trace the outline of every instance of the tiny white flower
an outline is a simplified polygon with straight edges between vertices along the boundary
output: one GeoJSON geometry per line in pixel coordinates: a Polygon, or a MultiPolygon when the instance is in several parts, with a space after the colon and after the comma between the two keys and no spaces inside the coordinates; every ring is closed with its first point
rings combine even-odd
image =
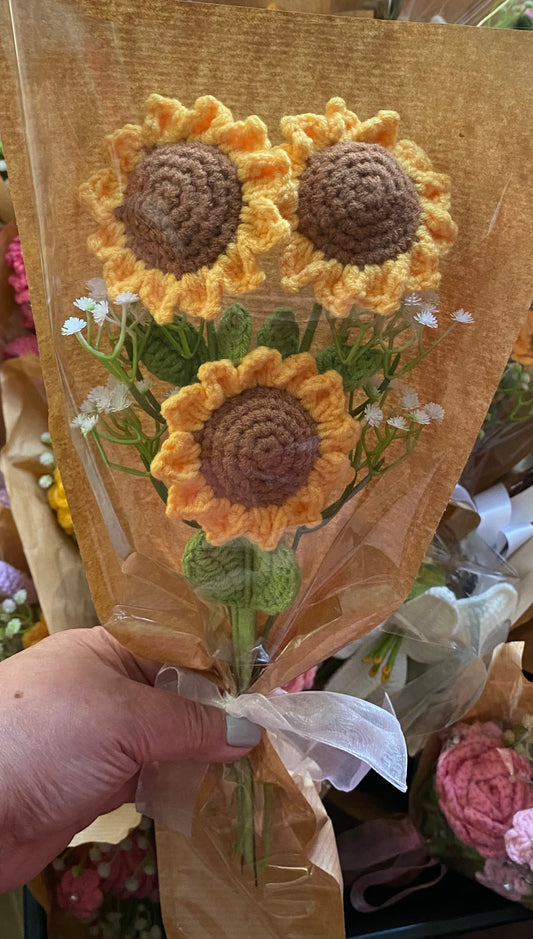
{"type": "Polygon", "coordinates": [[[430,418],[424,409],[420,409],[414,411],[409,414],[409,417],[413,422],[421,424],[426,425],[430,423],[430,418]]]}
{"type": "Polygon", "coordinates": [[[62,336],[67,336],[75,334],[80,332],[87,326],[86,321],[80,318],[76,317],[69,317],[64,323],[61,329],[62,336]]]}
{"type": "Polygon", "coordinates": [[[406,420],[403,416],[393,416],[387,420],[387,424],[398,430],[408,430],[408,424],[406,420]]]}
{"type": "Polygon", "coordinates": [[[364,413],[365,418],[370,427],[375,427],[379,426],[383,419],[383,411],[376,405],[372,404],[368,404],[365,408],[364,413]]]}
{"type": "Polygon", "coordinates": [[[55,460],[53,454],[48,451],[41,454],[39,458],[39,461],[42,466],[50,467],[55,466],[55,460]]]}
{"type": "Polygon", "coordinates": [[[125,888],[129,893],[133,893],[139,888],[139,884],[138,879],[137,881],[135,877],[131,877],[126,880],[124,884],[125,888]]]}
{"type": "Polygon", "coordinates": [[[97,844],[93,844],[89,850],[89,857],[92,862],[100,861],[101,857],[101,852],[99,847],[97,844]]]}
{"type": "Polygon", "coordinates": [[[20,589],[13,595],[13,599],[17,605],[17,606],[26,603],[27,599],[27,591],[24,589],[20,589]]]}
{"type": "Polygon", "coordinates": [[[451,313],[451,318],[460,323],[466,324],[470,324],[474,322],[473,316],[462,308],[461,308],[451,313]]]}
{"type": "Polygon", "coordinates": [[[60,857],[56,857],[52,862],[52,866],[55,871],[61,871],[65,870],[65,861],[60,857]]]}
{"type": "Polygon", "coordinates": [[[16,617],[10,620],[7,625],[5,629],[5,633],[6,637],[12,637],[20,632],[22,624],[20,618],[16,617]]]}
{"type": "Polygon", "coordinates": [[[521,383],[520,381],[521,386],[524,390],[528,390],[531,381],[531,377],[528,373],[524,373],[521,378],[521,383]]]}
{"type": "Polygon", "coordinates": [[[100,862],[97,867],[97,873],[101,878],[105,879],[109,876],[111,871],[111,867],[109,863],[105,862],[100,862]]]}
{"type": "Polygon", "coordinates": [[[91,299],[98,301],[107,299],[107,288],[104,280],[100,278],[91,278],[86,284],[91,299]]]}
{"type": "Polygon", "coordinates": [[[77,298],[74,302],[74,306],[84,312],[93,312],[95,305],[95,300],[91,297],[83,297],[77,298]]]}
{"type": "Polygon", "coordinates": [[[429,303],[424,303],[422,307],[422,312],[427,312],[432,314],[436,314],[438,312],[438,308],[435,304],[428,302],[429,303]]]}
{"type": "Polygon", "coordinates": [[[90,391],[85,402],[82,406],[82,410],[87,411],[94,410],[107,413],[121,411],[130,406],[129,392],[126,385],[117,380],[114,376],[110,376],[105,386],[97,386],[90,391]]]}
{"type": "Polygon", "coordinates": [[[513,731],[511,730],[506,730],[503,735],[503,742],[508,745],[512,745],[515,741],[515,737],[513,731]]]}
{"type": "Polygon", "coordinates": [[[422,299],[420,295],[413,293],[403,298],[403,304],[410,306],[416,306],[422,304],[422,299]]]}
{"type": "Polygon", "coordinates": [[[2,611],[9,614],[15,612],[17,605],[14,599],[8,598],[2,601],[1,607],[2,611]]]}
{"type": "Polygon", "coordinates": [[[529,714],[525,714],[522,719],[521,723],[524,728],[530,732],[533,731],[533,715],[529,714]]]}
{"type": "Polygon", "coordinates": [[[436,318],[429,308],[428,309],[424,309],[415,314],[414,319],[420,324],[428,327],[434,329],[438,328],[438,322],[436,318]]]}
{"type": "Polygon", "coordinates": [[[144,379],[135,382],[135,385],[140,394],[144,394],[151,388],[152,384],[152,379],[144,379]]]}
{"type": "Polygon", "coordinates": [[[114,303],[121,306],[128,305],[135,303],[139,301],[139,297],[137,294],[130,292],[123,292],[118,294],[114,301],[114,303]]]}
{"type": "Polygon", "coordinates": [[[93,319],[98,326],[101,326],[105,321],[108,318],[109,310],[108,304],[106,300],[102,300],[95,304],[94,309],[92,312],[93,319]]]}
{"type": "Polygon", "coordinates": [[[98,415],[95,415],[80,413],[70,422],[72,427],[79,428],[84,436],[87,436],[95,427],[98,421],[98,415]]]}
{"type": "Polygon", "coordinates": [[[418,408],[420,404],[417,392],[413,389],[406,387],[400,400],[400,407],[407,410],[412,409],[418,408]]]}
{"type": "Polygon", "coordinates": [[[52,475],[46,474],[40,477],[38,481],[39,485],[42,489],[48,489],[52,485],[54,481],[52,475]]]}
{"type": "Polygon", "coordinates": [[[43,444],[46,445],[50,446],[52,442],[50,433],[47,430],[40,435],[40,439],[43,444]]]}
{"type": "Polygon", "coordinates": [[[429,402],[431,403],[426,404],[423,409],[430,419],[430,420],[440,424],[443,420],[445,412],[443,406],[433,402],[429,402]]]}

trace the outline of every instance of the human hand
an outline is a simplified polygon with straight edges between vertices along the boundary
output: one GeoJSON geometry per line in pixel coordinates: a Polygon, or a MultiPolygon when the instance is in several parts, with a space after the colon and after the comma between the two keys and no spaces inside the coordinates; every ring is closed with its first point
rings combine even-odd
{"type": "Polygon", "coordinates": [[[0,892],[26,882],[64,849],[75,834],[91,823],[99,815],[112,811],[124,803],[134,801],[139,771],[144,762],[194,759],[203,762],[234,761],[249,750],[227,745],[224,713],[218,709],[203,706],[151,687],[160,666],[132,655],[101,627],[60,632],[0,664],[0,886],[0,892]]]}

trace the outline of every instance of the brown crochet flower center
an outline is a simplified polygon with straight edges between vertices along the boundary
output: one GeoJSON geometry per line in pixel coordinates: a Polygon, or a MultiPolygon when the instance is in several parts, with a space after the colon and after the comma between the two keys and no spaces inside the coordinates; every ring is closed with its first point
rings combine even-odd
{"type": "Polygon", "coordinates": [[[325,148],[311,157],[299,182],[298,228],[328,260],[334,258],[344,265],[353,265],[361,268],[368,264],[381,264],[406,252],[412,246],[420,219],[420,206],[415,186],[394,156],[380,145],[346,141],[325,148]]]}
{"type": "Polygon", "coordinates": [[[124,225],[128,245],[135,255],[147,265],[180,278],[185,274],[195,272],[204,265],[211,266],[235,239],[242,207],[242,192],[236,168],[229,157],[215,147],[200,143],[184,141],[154,148],[137,164],[129,175],[122,203],[114,212],[124,225]]]}
{"type": "Polygon", "coordinates": [[[201,471],[216,496],[250,508],[254,507],[279,506],[306,484],[316,461],[320,439],[315,421],[295,396],[282,389],[262,386],[248,389],[229,399],[216,411],[196,436],[201,448],[201,471]]]}

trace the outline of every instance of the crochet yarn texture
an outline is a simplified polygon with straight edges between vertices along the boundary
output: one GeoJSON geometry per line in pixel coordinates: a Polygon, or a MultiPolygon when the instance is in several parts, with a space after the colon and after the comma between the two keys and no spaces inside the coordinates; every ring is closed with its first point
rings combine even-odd
{"type": "Polygon", "coordinates": [[[187,542],[182,559],[182,570],[194,588],[217,602],[243,609],[257,610],[270,614],[282,612],[294,602],[298,593],[301,579],[300,570],[293,553],[287,546],[281,545],[267,553],[244,539],[237,539],[217,548],[207,543],[204,531],[199,531],[187,542]]]}
{"type": "Polygon", "coordinates": [[[394,157],[380,145],[346,141],[321,150],[311,158],[300,179],[298,211],[298,229],[329,259],[334,258],[343,264],[363,267],[368,264],[379,264],[397,257],[412,246],[420,218],[420,207],[414,183],[394,157]]]}
{"type": "Polygon", "coordinates": [[[217,498],[227,498],[232,502],[238,502],[247,508],[280,505],[307,483],[311,471],[315,463],[320,441],[316,423],[295,396],[283,389],[259,387],[249,389],[225,402],[206,423],[196,438],[200,444],[201,471],[217,498]]]}
{"type": "Polygon", "coordinates": [[[170,432],[151,464],[151,473],[168,486],[167,515],[200,523],[210,544],[221,545],[243,536],[267,552],[275,549],[287,527],[319,523],[323,508],[340,496],[353,477],[350,455],[360,435],[360,426],[347,412],[341,376],[334,370],[319,376],[314,356],[306,352],[284,358],[279,351],[260,346],[245,356],[237,367],[229,360],[210,361],[199,366],[197,383],[182,388],[161,405],[170,432]]]}
{"type": "Polygon", "coordinates": [[[155,148],[137,164],[130,174],[122,204],[115,209],[115,216],[124,223],[128,245],[137,257],[150,267],[159,269],[180,278],[185,274],[195,272],[205,265],[212,265],[235,239],[242,205],[241,187],[236,168],[228,156],[216,148],[202,143],[184,141],[155,148]]]}

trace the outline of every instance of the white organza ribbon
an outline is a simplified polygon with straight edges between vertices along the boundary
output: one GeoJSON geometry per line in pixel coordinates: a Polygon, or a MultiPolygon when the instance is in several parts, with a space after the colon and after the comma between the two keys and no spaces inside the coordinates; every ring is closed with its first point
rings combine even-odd
{"type": "MultiPolygon", "coordinates": [[[[359,783],[370,767],[401,791],[406,791],[407,753],[405,741],[399,722],[393,713],[363,700],[347,695],[324,691],[286,693],[278,690],[267,696],[251,692],[235,697],[221,693],[217,686],[201,674],[172,666],[164,666],[157,677],[156,686],[201,704],[219,708],[235,718],[244,718],[266,730],[273,745],[289,773],[319,782],[329,780],[338,790],[349,791],[359,783]]],[[[180,763],[180,790],[174,795],[172,811],[158,803],[168,787],[154,785],[154,779],[146,778],[141,783],[137,801],[139,809],[161,822],[189,834],[196,796],[207,769],[205,764],[180,763]],[[175,806],[177,797],[181,806],[175,806]]]]}
{"type": "Polygon", "coordinates": [[[499,483],[472,498],[462,486],[457,486],[451,499],[468,504],[480,517],[480,522],[476,530],[480,537],[506,559],[533,537],[533,486],[516,495],[511,497],[503,484],[499,483]]]}

